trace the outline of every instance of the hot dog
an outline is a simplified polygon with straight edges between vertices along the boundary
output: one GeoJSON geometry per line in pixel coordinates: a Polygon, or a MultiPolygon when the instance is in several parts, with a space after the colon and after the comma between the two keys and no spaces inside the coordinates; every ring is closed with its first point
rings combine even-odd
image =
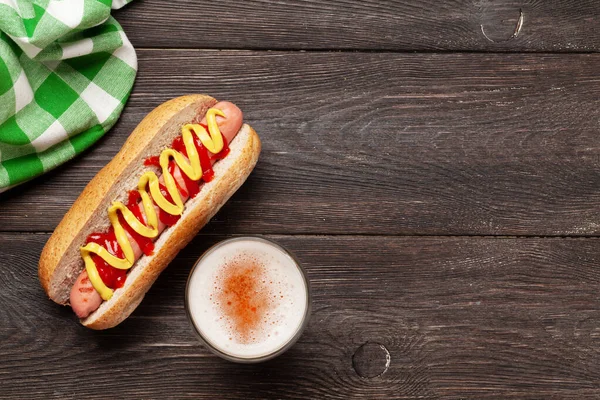
{"type": "MultiPolygon", "coordinates": [[[[98,292],[93,287],[92,283],[89,279],[86,270],[83,270],[77,279],[70,292],[70,304],[77,317],[84,318],[99,307],[103,300],[98,292]]],[[[236,106],[229,102],[219,102],[212,107],[224,112],[225,117],[217,116],[217,123],[222,134],[228,143],[232,141],[237,134],[242,125],[243,116],[241,110],[236,106]]],[[[173,175],[177,183],[182,200],[185,204],[189,198],[187,191],[187,186],[181,171],[177,165],[175,165],[173,175]]],[[[131,234],[126,233],[128,239],[133,249],[135,261],[137,261],[143,254],[142,250],[131,234]]],[[[162,233],[167,225],[158,219],[158,236],[162,233]]],[[[154,205],[156,213],[160,213],[160,208],[156,205],[154,205]]],[[[206,117],[202,118],[201,125],[206,125],[206,117]]],[[[159,181],[164,185],[164,179],[161,174],[159,181]]],[[[140,209],[141,202],[138,202],[137,208],[140,209]]],[[[214,164],[215,159],[211,159],[211,164],[214,164]]],[[[143,213],[140,213],[143,219],[143,213]]],[[[144,219],[144,223],[148,222],[144,219]]]]}
{"type": "Polygon", "coordinates": [[[51,299],[60,304],[69,304],[85,326],[95,329],[105,329],[117,325],[133,312],[159,274],[247,178],[257,161],[261,145],[253,128],[242,124],[242,112],[231,102],[219,102],[204,95],[191,95],[171,100],[151,112],[138,126],[116,156],[88,185],[58,226],[46,245],[40,258],[39,275],[43,287],[51,299]]]}

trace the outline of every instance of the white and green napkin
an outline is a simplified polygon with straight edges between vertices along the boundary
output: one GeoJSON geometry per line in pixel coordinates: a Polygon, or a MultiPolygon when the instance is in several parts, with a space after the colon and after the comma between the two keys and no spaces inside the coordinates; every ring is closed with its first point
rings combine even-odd
{"type": "Polygon", "coordinates": [[[110,15],[111,9],[119,8],[132,0],[0,0],[0,192],[42,174],[72,158],[90,146],[114,125],[120,114],[132,88],[137,69],[137,60],[135,51],[118,23],[110,15]]]}

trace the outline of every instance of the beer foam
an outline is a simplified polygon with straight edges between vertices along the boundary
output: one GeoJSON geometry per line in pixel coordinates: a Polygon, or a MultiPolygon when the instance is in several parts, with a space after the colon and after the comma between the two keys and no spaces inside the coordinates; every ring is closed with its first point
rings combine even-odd
{"type": "Polygon", "coordinates": [[[274,353],[291,341],[301,327],[308,305],[306,282],[301,272],[292,258],[278,247],[266,241],[253,238],[244,238],[225,243],[210,250],[198,264],[189,279],[188,288],[188,308],[192,321],[201,335],[211,346],[228,355],[241,358],[255,358],[274,353]]]}

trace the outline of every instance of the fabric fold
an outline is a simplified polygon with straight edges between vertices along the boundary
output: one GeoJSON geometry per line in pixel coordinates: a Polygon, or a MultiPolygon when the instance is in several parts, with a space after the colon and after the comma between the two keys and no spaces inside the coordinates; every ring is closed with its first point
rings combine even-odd
{"type": "Polygon", "coordinates": [[[69,160],[92,145],[114,125],[120,115],[132,89],[137,70],[137,58],[134,49],[117,21],[110,15],[111,9],[122,7],[130,1],[92,0],[0,0],[0,192],[44,173],[69,160]]]}

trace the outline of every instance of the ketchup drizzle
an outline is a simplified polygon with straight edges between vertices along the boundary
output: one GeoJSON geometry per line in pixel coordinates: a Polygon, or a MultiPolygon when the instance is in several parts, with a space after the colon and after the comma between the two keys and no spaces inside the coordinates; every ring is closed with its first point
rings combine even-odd
{"type": "Polygon", "coordinates": [[[159,156],[151,156],[144,160],[144,165],[147,166],[154,166],[159,168],[161,167],[160,165],[159,156]]]}
{"type": "MultiPolygon", "coordinates": [[[[188,193],[186,188],[182,188],[179,183],[179,182],[174,176],[175,174],[175,170],[176,164],[172,159],[169,163],[168,168],[169,173],[173,176],[177,188],[182,197],[188,198],[188,193]]],[[[180,171],[180,175],[182,178],[187,176],[186,174],[180,171]]]]}
{"type": "MultiPolygon", "coordinates": [[[[101,279],[109,288],[115,289],[123,286],[126,278],[127,271],[115,268],[110,265],[100,257],[95,254],[91,256],[96,266],[101,279]]],[[[120,258],[123,258],[123,253],[116,239],[112,225],[106,233],[93,233],[88,236],[86,243],[96,243],[104,247],[113,255],[120,258]]]]}
{"type": "MultiPolygon", "coordinates": [[[[172,215],[159,208],[159,220],[167,226],[171,226],[175,224],[181,217],[180,215],[172,215]]],[[[167,189],[163,184],[159,184],[160,190],[165,199],[171,203],[173,203],[173,200],[167,189]]]]}
{"type": "MultiPolygon", "coordinates": [[[[193,198],[201,191],[201,181],[210,182],[215,177],[211,161],[225,158],[229,154],[230,149],[226,138],[222,134],[223,148],[219,153],[213,154],[209,152],[196,135],[193,135],[195,147],[199,155],[202,172],[202,177],[200,181],[191,180],[184,172],[180,173],[186,187],[182,188],[176,178],[175,180],[176,186],[183,197],[193,198]]],[[[122,287],[126,281],[127,271],[113,267],[97,255],[93,253],[92,258],[96,266],[101,279],[107,287],[114,289],[122,287]]],[[[104,247],[113,255],[120,258],[124,257],[122,250],[116,239],[112,225],[106,233],[93,233],[88,236],[86,243],[96,243],[104,247]]],[[[144,237],[130,227],[120,213],[119,220],[124,229],[136,242],[145,255],[152,255],[154,250],[154,244],[152,239],[144,237]]],[[[128,193],[128,201],[126,206],[140,222],[144,223],[144,218],[141,209],[141,196],[138,191],[133,190],[128,193]]],[[[159,207],[158,217],[161,222],[168,226],[175,225],[181,216],[169,214],[159,207]]],[[[187,153],[182,136],[178,135],[173,141],[171,147],[175,150],[180,152],[187,157],[187,153]]],[[[151,156],[144,160],[144,165],[161,168],[159,156],[151,156]]],[[[160,190],[166,200],[173,204],[173,200],[167,189],[163,184],[159,184],[160,190]]],[[[168,167],[169,172],[174,176],[175,162],[171,160],[168,167]]],[[[201,124],[204,128],[208,131],[207,125],[201,124]]]]}
{"type": "MultiPolygon", "coordinates": [[[[195,181],[190,178],[183,172],[181,175],[184,181],[190,198],[194,198],[198,194],[200,190],[200,186],[199,182],[195,181]]],[[[172,143],[172,148],[177,151],[183,154],[187,157],[187,152],[181,135],[175,138],[172,143]]]]}
{"type": "MultiPolygon", "coordinates": [[[[127,232],[136,242],[145,255],[152,255],[154,250],[154,245],[152,239],[143,236],[136,232],[125,220],[119,213],[119,220],[121,224],[127,232]]],[[[128,200],[127,207],[141,223],[144,223],[139,201],[141,200],[141,194],[137,191],[133,190],[128,193],[128,200]]]]}

